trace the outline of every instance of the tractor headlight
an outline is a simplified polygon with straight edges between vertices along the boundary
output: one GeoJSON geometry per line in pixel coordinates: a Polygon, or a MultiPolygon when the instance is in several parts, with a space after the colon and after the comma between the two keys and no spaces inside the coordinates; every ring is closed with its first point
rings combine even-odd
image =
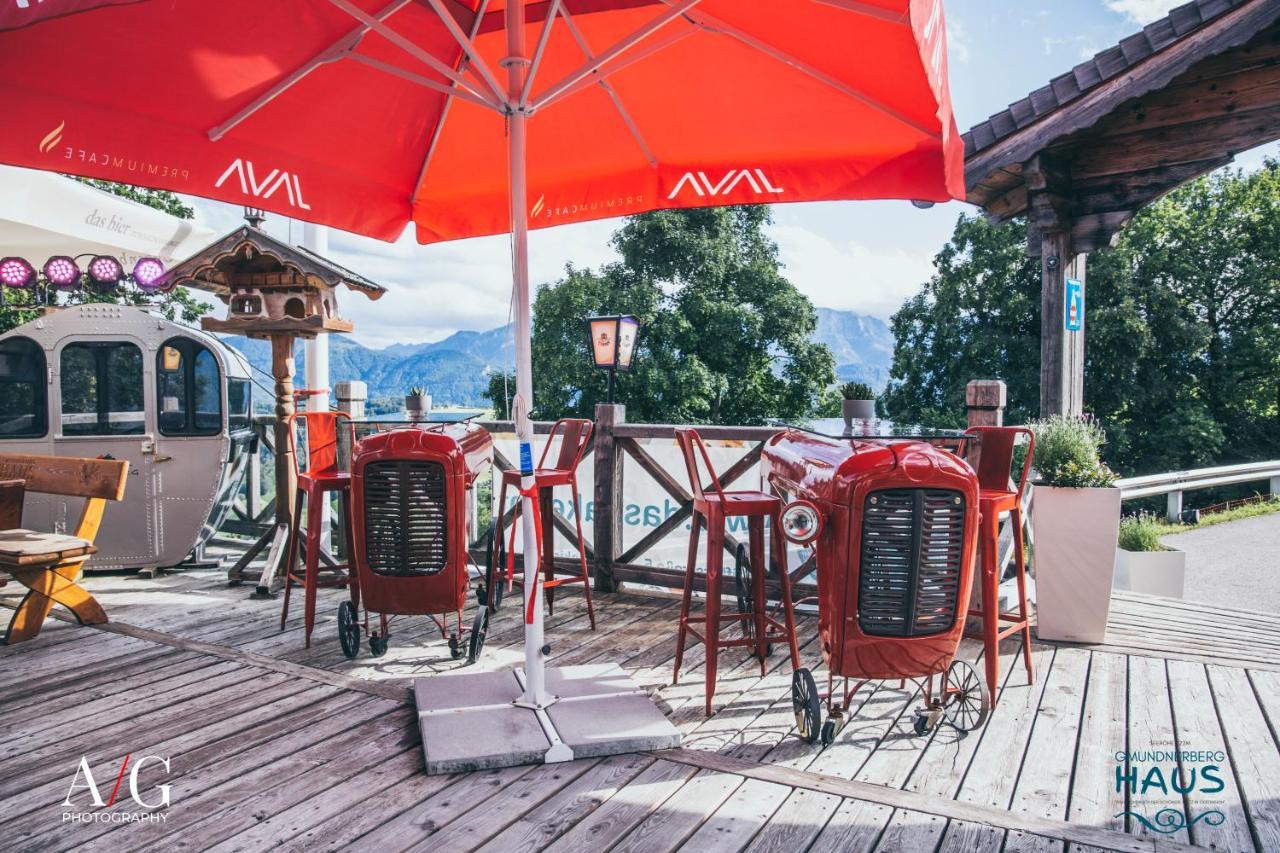
{"type": "Polygon", "coordinates": [[[820,535],[822,524],[821,515],[816,505],[804,500],[796,500],[786,505],[781,513],[782,533],[787,540],[797,545],[809,545],[820,535]]]}

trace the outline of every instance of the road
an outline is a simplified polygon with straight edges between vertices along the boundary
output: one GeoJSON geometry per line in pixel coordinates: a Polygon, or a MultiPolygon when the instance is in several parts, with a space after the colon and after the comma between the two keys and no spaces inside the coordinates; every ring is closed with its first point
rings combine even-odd
{"type": "Polygon", "coordinates": [[[1280,614],[1280,512],[1267,515],[1213,525],[1163,537],[1162,543],[1187,552],[1187,567],[1184,599],[1188,601],[1280,614]]]}

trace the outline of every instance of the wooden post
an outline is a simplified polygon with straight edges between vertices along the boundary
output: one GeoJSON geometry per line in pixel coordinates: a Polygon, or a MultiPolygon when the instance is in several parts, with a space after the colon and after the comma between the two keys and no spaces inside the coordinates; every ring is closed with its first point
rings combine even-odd
{"type": "Polygon", "coordinates": [[[1073,247],[1072,182],[1069,165],[1051,155],[1042,153],[1035,156],[1024,167],[1028,188],[1029,250],[1040,256],[1042,276],[1040,415],[1044,417],[1055,414],[1080,415],[1083,411],[1084,352],[1085,341],[1084,316],[1079,317],[1079,330],[1067,330],[1067,280],[1079,282],[1083,298],[1088,254],[1075,252],[1073,247]]]}
{"type": "Polygon", "coordinates": [[[982,426],[1002,426],[1007,397],[1007,384],[1000,380],[971,380],[966,387],[967,422],[969,427],[982,426]]]}
{"type": "Polygon", "coordinates": [[[614,427],[625,422],[625,406],[620,404],[597,404],[595,412],[594,461],[593,545],[595,554],[594,587],[599,592],[615,592],[619,587],[613,576],[614,561],[621,552],[623,512],[623,459],[615,443],[614,427]]]}
{"type": "Polygon", "coordinates": [[[275,442],[276,524],[290,525],[292,518],[296,480],[290,441],[288,420],[295,411],[293,379],[294,369],[293,353],[294,335],[288,333],[276,332],[271,334],[272,354],[272,372],[275,379],[275,442]]]}

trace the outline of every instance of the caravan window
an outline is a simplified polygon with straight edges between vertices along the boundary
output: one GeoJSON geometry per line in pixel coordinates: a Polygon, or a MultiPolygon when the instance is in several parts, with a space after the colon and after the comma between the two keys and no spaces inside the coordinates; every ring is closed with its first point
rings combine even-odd
{"type": "Polygon", "coordinates": [[[222,420],[221,375],[216,359],[208,349],[191,338],[175,337],[165,342],[157,355],[157,399],[159,410],[158,421],[160,432],[165,435],[213,435],[221,432],[222,420]]]}
{"type": "Polygon", "coordinates": [[[244,378],[228,377],[227,382],[228,412],[229,429],[233,431],[245,429],[251,427],[252,413],[251,407],[252,403],[250,381],[244,378]]]}
{"type": "Polygon", "coordinates": [[[38,344],[28,338],[13,337],[0,342],[0,438],[42,438],[47,432],[47,381],[45,356],[38,344]]]}
{"type": "Polygon", "coordinates": [[[143,365],[141,351],[135,344],[124,342],[77,342],[66,345],[62,351],[60,364],[61,428],[63,434],[72,436],[142,434],[145,430],[145,415],[143,399],[143,365]]]}
{"type": "Polygon", "coordinates": [[[159,410],[158,421],[160,433],[171,436],[194,435],[214,435],[220,433],[222,424],[221,374],[215,357],[208,349],[193,339],[184,337],[174,337],[165,342],[157,356],[157,399],[159,410]]]}

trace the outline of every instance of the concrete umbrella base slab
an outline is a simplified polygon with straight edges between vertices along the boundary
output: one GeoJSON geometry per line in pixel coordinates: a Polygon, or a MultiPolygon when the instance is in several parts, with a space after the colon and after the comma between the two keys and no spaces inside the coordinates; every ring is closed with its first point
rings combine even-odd
{"type": "Polygon", "coordinates": [[[415,679],[413,685],[428,775],[437,775],[679,747],[681,735],[640,686],[617,664],[596,664],[547,669],[546,690],[556,701],[539,710],[515,704],[523,692],[523,670],[435,676],[415,679]]]}

